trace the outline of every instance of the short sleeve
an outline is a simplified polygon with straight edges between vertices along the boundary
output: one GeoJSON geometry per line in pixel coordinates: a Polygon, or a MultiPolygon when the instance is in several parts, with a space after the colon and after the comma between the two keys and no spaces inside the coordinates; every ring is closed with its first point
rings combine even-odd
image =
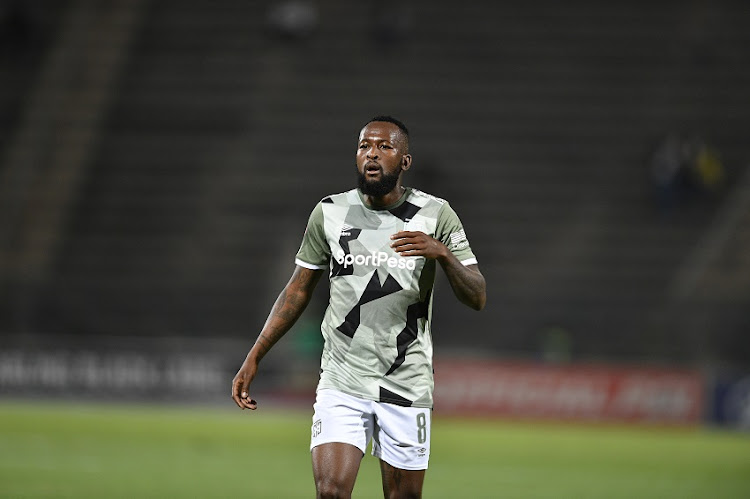
{"type": "Polygon", "coordinates": [[[446,201],[438,214],[436,226],[435,237],[448,247],[448,248],[462,264],[466,266],[478,263],[475,255],[474,255],[462,224],[458,216],[451,206],[446,201]]]}
{"type": "Polygon", "coordinates": [[[325,236],[323,211],[321,203],[318,203],[310,215],[303,239],[300,247],[296,255],[295,262],[299,266],[315,270],[327,268],[330,258],[330,249],[325,236]]]}

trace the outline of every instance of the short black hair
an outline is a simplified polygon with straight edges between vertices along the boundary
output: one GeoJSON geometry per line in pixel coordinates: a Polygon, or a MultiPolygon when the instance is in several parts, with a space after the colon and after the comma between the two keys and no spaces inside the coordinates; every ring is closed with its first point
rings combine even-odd
{"type": "Polygon", "coordinates": [[[405,124],[401,121],[389,115],[378,115],[369,120],[367,124],[374,122],[386,122],[391,123],[397,126],[403,133],[408,140],[409,136],[409,132],[405,124]]]}

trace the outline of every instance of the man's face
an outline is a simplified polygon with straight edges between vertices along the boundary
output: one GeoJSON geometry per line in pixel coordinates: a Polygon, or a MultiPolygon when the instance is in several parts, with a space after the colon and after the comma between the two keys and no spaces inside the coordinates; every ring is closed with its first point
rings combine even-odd
{"type": "Polygon", "coordinates": [[[394,124],[387,122],[372,122],[365,126],[360,133],[356,157],[357,168],[360,190],[365,194],[380,197],[385,195],[392,191],[398,184],[401,172],[408,169],[411,161],[405,140],[400,129],[394,124]]]}

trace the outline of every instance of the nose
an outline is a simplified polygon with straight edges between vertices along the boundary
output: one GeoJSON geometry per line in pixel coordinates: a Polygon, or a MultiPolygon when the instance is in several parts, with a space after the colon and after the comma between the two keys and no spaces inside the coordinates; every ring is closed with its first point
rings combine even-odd
{"type": "Polygon", "coordinates": [[[369,147],[366,152],[366,157],[369,159],[377,159],[378,155],[377,152],[378,154],[377,148],[373,147],[369,147]]]}

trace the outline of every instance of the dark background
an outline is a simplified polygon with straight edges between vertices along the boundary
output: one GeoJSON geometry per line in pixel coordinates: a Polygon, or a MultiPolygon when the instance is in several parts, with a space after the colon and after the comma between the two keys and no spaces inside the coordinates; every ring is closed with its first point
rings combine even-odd
{"type": "MultiPolygon", "coordinates": [[[[436,351],[560,361],[595,361],[750,367],[750,33],[750,6],[742,1],[595,2],[591,1],[358,2],[158,1],[37,1],[0,1],[0,331],[4,345],[45,348],[48,344],[152,344],[167,338],[172,346],[202,340],[250,345],[290,273],[310,210],[322,196],[354,187],[354,154],[358,130],[375,114],[393,114],[411,127],[414,164],[404,182],[449,200],[462,219],[488,285],[488,307],[479,314],[459,305],[441,276],[434,306],[436,351]],[[687,159],[655,183],[654,168],[663,168],[659,146],[668,135],[678,135],[687,159]]],[[[319,347],[316,330],[326,299],[325,284],[281,351],[313,360],[319,347]]]]}

